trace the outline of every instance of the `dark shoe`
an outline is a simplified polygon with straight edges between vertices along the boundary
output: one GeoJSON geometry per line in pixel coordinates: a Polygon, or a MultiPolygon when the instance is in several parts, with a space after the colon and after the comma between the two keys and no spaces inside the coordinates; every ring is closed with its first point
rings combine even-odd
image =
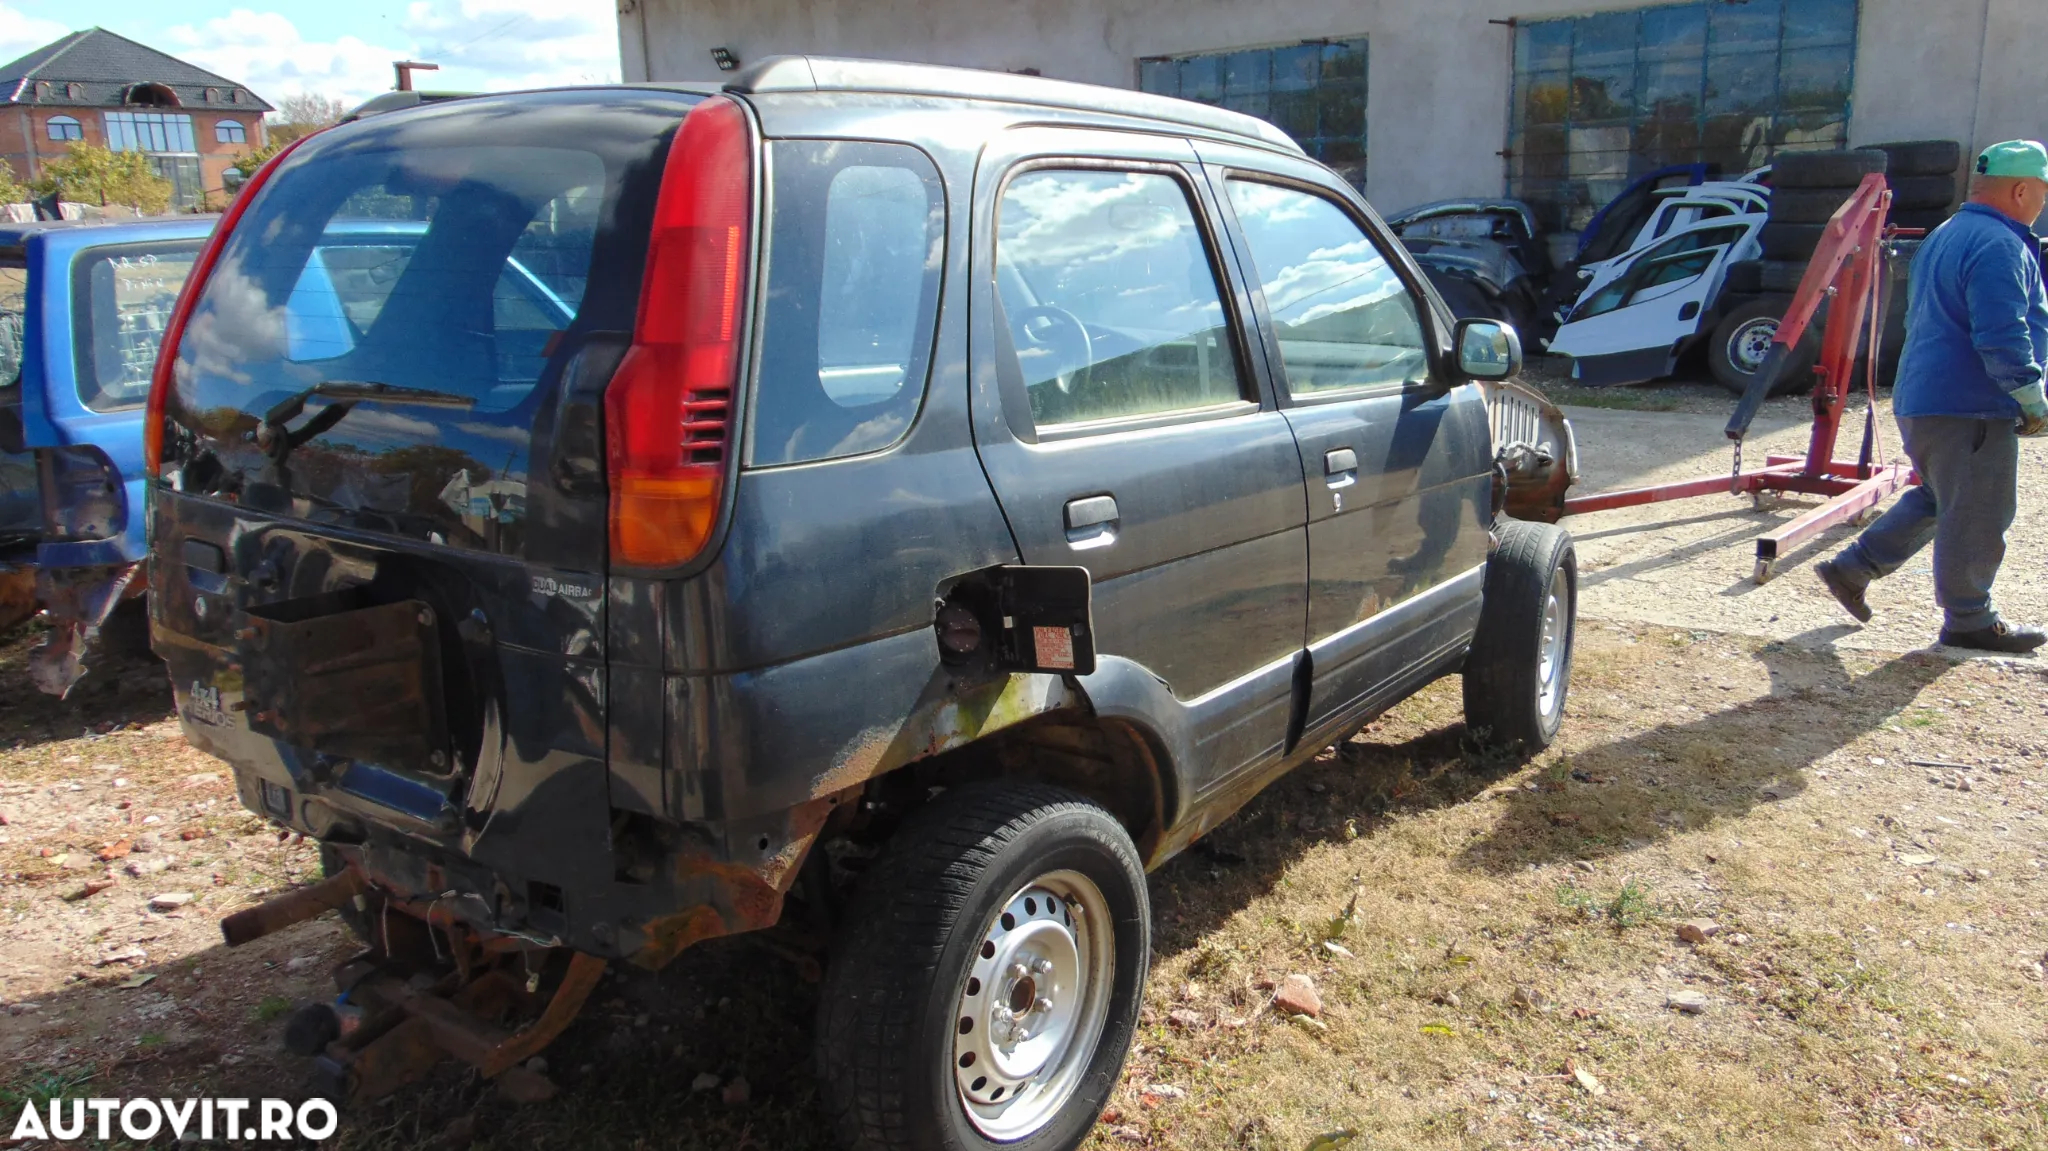
{"type": "Polygon", "coordinates": [[[1841,606],[1858,621],[1867,623],[1873,616],[1865,598],[1867,585],[1860,585],[1854,581],[1833,561],[1824,561],[1815,565],[1815,572],[1841,606]]]}
{"type": "Polygon", "coordinates": [[[2039,628],[2011,624],[2001,619],[1990,627],[1964,632],[1958,632],[1944,628],[1939,637],[1939,643],[1949,646],[2013,654],[2030,653],[2048,640],[2048,633],[2039,628]]]}

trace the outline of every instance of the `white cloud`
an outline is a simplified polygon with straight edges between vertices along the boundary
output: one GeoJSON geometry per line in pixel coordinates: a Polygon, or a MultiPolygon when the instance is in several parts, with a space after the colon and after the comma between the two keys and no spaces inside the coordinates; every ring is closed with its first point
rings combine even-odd
{"type": "Polygon", "coordinates": [[[306,41],[289,17],[281,13],[239,9],[197,25],[176,25],[166,30],[163,48],[172,54],[241,83],[274,104],[287,94],[314,92],[337,95],[350,105],[391,87],[391,60],[407,58],[409,45],[375,45],[349,35],[332,41],[306,41]]]}
{"type": "Polygon", "coordinates": [[[493,90],[615,80],[619,71],[616,21],[611,0],[417,0],[409,6],[404,26],[416,40],[418,58],[441,64],[444,72],[433,77],[438,82],[451,73],[480,77],[464,83],[493,90]]]}
{"type": "Polygon", "coordinates": [[[58,22],[28,15],[11,5],[0,2],[0,63],[11,61],[72,31],[71,27],[58,22]]]}
{"type": "Polygon", "coordinates": [[[166,29],[164,49],[244,84],[273,103],[294,93],[313,92],[337,96],[350,106],[393,87],[392,61],[410,59],[439,63],[441,71],[417,75],[421,87],[491,91],[617,79],[618,59],[615,18],[610,0],[418,0],[410,5],[396,34],[380,44],[348,35],[329,41],[307,40],[286,14],[239,9],[200,24],[182,24],[166,29]]]}

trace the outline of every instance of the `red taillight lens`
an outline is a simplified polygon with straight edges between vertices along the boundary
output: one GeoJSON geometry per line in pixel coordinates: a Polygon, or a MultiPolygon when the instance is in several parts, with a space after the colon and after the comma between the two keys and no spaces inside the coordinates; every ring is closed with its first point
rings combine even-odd
{"type": "Polygon", "coordinates": [[[673,567],[699,554],[712,534],[725,480],[749,271],[754,158],[751,128],[745,110],[732,99],[718,96],[693,108],[682,121],[666,162],[651,236],[633,344],[606,391],[612,560],[625,567],[673,567]]]}
{"type": "Polygon", "coordinates": [[[146,476],[152,484],[160,477],[165,415],[169,392],[174,385],[173,370],[180,339],[199,298],[236,223],[275,170],[291,152],[315,134],[309,134],[289,143],[247,180],[214,229],[194,263],[174,305],[154,365],[144,432],[146,476]]]}

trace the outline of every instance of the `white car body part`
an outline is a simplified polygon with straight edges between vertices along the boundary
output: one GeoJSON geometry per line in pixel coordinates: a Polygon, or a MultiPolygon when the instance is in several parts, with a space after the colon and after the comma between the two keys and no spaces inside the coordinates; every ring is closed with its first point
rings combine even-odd
{"type": "MultiPolygon", "coordinates": [[[[1548,347],[1550,351],[1573,359],[1572,379],[1590,387],[1641,382],[1669,375],[1681,353],[1711,317],[1730,262],[1759,257],[1758,235],[1767,217],[1762,211],[1723,215],[1703,212],[1703,218],[1599,267],[1548,347]]],[[[1682,209],[1692,198],[1671,205],[1682,209]]]]}

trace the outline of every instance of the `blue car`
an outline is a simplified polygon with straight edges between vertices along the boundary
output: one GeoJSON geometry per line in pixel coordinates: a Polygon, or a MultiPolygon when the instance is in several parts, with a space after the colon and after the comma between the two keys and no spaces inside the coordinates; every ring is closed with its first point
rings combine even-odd
{"type": "Polygon", "coordinates": [[[0,225],[0,577],[16,590],[5,599],[17,617],[38,605],[50,615],[52,632],[31,658],[37,686],[60,696],[83,678],[104,642],[142,650],[146,640],[141,562],[146,554],[142,427],[156,352],[177,295],[214,221],[209,216],[114,223],[58,221],[0,225]],[[33,579],[32,598],[22,587],[33,579]]]}
{"type": "MultiPolygon", "coordinates": [[[[33,679],[45,692],[68,694],[109,646],[141,652],[148,648],[140,564],[146,553],[142,426],[157,350],[176,297],[215,221],[210,216],[115,223],[46,222],[0,225],[0,629],[41,607],[53,624],[47,640],[30,656],[33,679]]],[[[427,229],[423,221],[360,219],[333,222],[293,291],[299,304],[285,320],[284,337],[295,357],[318,358],[345,353],[360,335],[364,309],[375,312],[427,229]]],[[[566,325],[574,310],[528,268],[513,259],[500,278],[496,307],[534,315],[535,340],[566,325]]],[[[463,490],[446,495],[498,522],[523,513],[523,494],[463,490]]],[[[501,356],[541,360],[542,346],[501,345],[501,356]]]]}

